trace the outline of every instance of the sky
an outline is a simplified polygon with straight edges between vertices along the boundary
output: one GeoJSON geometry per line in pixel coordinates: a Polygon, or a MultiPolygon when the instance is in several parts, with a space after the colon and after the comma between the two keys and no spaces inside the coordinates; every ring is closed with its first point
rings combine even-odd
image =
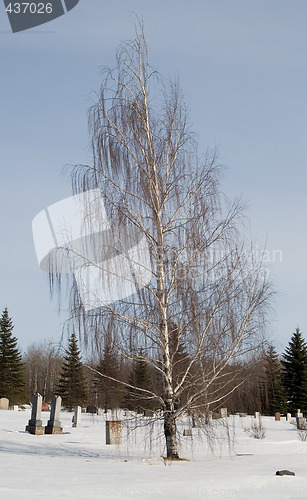
{"type": "Polygon", "coordinates": [[[91,163],[90,138],[87,122],[88,109],[94,102],[106,67],[114,68],[116,50],[121,41],[132,39],[137,18],[143,20],[152,65],[166,78],[179,77],[188,108],[191,124],[201,148],[218,146],[220,163],[225,167],[221,189],[229,196],[241,195],[246,204],[250,230],[260,251],[265,245],[269,271],[277,292],[267,333],[279,353],[284,350],[297,326],[307,339],[306,234],[306,156],[306,96],[307,2],[302,0],[157,0],[153,2],[126,0],[80,0],[76,7],[59,18],[38,27],[13,34],[2,2],[0,2],[0,133],[1,177],[0,215],[1,219],[0,262],[0,311],[7,307],[15,325],[14,334],[18,337],[20,349],[25,351],[32,343],[59,342],[68,312],[64,310],[59,314],[57,301],[50,298],[48,277],[38,266],[32,236],[32,219],[44,208],[71,195],[69,165],[91,163]]]}

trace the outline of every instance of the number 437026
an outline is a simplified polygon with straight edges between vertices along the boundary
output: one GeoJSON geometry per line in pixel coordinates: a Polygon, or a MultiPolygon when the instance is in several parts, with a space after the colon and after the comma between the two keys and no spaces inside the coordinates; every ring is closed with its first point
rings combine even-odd
{"type": "Polygon", "coordinates": [[[7,7],[6,6],[6,11],[11,14],[13,13],[16,14],[30,13],[33,14],[48,14],[52,13],[52,3],[38,3],[38,4],[31,2],[33,3],[21,2],[23,3],[15,2],[13,3],[9,3],[7,7]]]}

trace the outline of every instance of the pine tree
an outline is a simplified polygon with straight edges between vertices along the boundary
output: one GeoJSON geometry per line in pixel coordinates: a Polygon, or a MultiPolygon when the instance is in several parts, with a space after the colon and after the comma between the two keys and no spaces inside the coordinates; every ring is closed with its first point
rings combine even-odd
{"type": "Polygon", "coordinates": [[[139,358],[133,364],[129,376],[129,384],[136,387],[134,388],[129,388],[125,396],[124,401],[124,405],[127,409],[136,411],[139,413],[143,412],[147,410],[152,410],[155,406],[148,396],[141,391],[136,388],[139,388],[149,390],[152,388],[152,384],[149,370],[148,365],[142,357],[142,351],[139,358]]]}
{"type": "Polygon", "coordinates": [[[287,408],[285,390],[283,384],[282,369],[282,365],[276,352],[273,346],[270,346],[268,350],[265,355],[264,364],[265,382],[267,397],[267,407],[266,409],[269,415],[274,415],[276,412],[285,413],[287,408]]]}
{"type": "Polygon", "coordinates": [[[17,347],[18,339],[12,335],[12,331],[14,327],[11,318],[9,317],[7,307],[3,311],[0,321],[0,397],[4,397],[8,398],[11,404],[22,402],[24,395],[24,391],[25,385],[23,372],[24,366],[22,361],[22,357],[17,347]]]}
{"type": "Polygon", "coordinates": [[[106,376],[97,375],[94,380],[93,391],[95,395],[95,403],[105,409],[114,409],[119,407],[121,398],[119,384],[106,377],[119,378],[119,365],[117,357],[112,348],[111,342],[107,341],[104,349],[103,356],[97,367],[97,371],[106,376]]]}
{"type": "Polygon", "coordinates": [[[62,398],[63,404],[70,409],[77,405],[84,406],[87,400],[86,381],[83,371],[83,367],[77,341],[76,335],[73,332],[70,338],[68,349],[65,350],[66,353],[60,375],[57,391],[62,398]]]}
{"type": "Polygon", "coordinates": [[[291,339],[288,346],[285,351],[282,362],[284,369],[284,384],[287,391],[288,403],[288,409],[291,413],[295,412],[299,408],[303,411],[307,412],[307,346],[305,341],[302,336],[302,333],[297,328],[291,339]]]}

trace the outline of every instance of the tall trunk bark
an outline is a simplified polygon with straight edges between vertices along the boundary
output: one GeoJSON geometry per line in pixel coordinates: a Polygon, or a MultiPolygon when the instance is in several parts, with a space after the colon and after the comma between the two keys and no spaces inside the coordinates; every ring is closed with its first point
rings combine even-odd
{"type": "Polygon", "coordinates": [[[174,410],[171,408],[167,408],[164,412],[164,432],[166,440],[167,458],[172,459],[178,459],[179,457],[177,445],[176,426],[176,420],[174,416],[174,410]]]}
{"type": "Polygon", "coordinates": [[[154,149],[150,133],[149,117],[148,113],[147,92],[144,86],[143,93],[145,116],[144,126],[148,150],[148,164],[150,167],[150,175],[152,183],[151,192],[151,197],[157,234],[158,252],[156,263],[157,294],[160,320],[160,333],[164,349],[163,356],[164,366],[163,389],[163,398],[165,403],[164,414],[164,431],[166,442],[167,458],[179,458],[177,447],[176,434],[176,419],[174,415],[174,402],[172,382],[172,375],[173,377],[171,362],[169,340],[169,334],[167,318],[167,305],[165,292],[164,257],[165,259],[164,251],[163,232],[161,216],[162,207],[159,195],[159,185],[157,168],[155,162],[154,149]]]}

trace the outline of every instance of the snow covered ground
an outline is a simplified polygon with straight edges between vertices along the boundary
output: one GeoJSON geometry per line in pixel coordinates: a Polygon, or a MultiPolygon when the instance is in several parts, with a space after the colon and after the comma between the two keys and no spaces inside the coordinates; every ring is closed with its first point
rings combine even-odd
{"type": "MultiPolygon", "coordinates": [[[[166,463],[162,457],[165,453],[162,425],[158,424],[135,427],[135,420],[123,420],[123,443],[119,445],[105,445],[105,421],[127,417],[110,413],[101,416],[82,414],[82,428],[72,428],[72,413],[61,412],[63,435],[34,436],[24,431],[30,417],[30,409],[23,411],[0,411],[0,500],[71,499],[141,500],[172,499],[176,500],[213,499],[302,500],[307,498],[307,441],[301,441],[295,426],[282,418],[279,423],[270,417],[263,417],[262,421],[265,431],[265,438],[261,440],[253,439],[245,430],[256,420],[251,417],[229,417],[223,421],[212,421],[216,439],[214,444],[200,429],[194,427],[192,437],[182,436],[184,428],[188,427],[188,421],[179,424],[180,442],[180,454],[189,461],[166,463]],[[286,469],[295,472],[295,476],[275,476],[276,470],[286,469]]],[[[42,412],[44,426],[47,422],[50,412],[42,412]]]]}

